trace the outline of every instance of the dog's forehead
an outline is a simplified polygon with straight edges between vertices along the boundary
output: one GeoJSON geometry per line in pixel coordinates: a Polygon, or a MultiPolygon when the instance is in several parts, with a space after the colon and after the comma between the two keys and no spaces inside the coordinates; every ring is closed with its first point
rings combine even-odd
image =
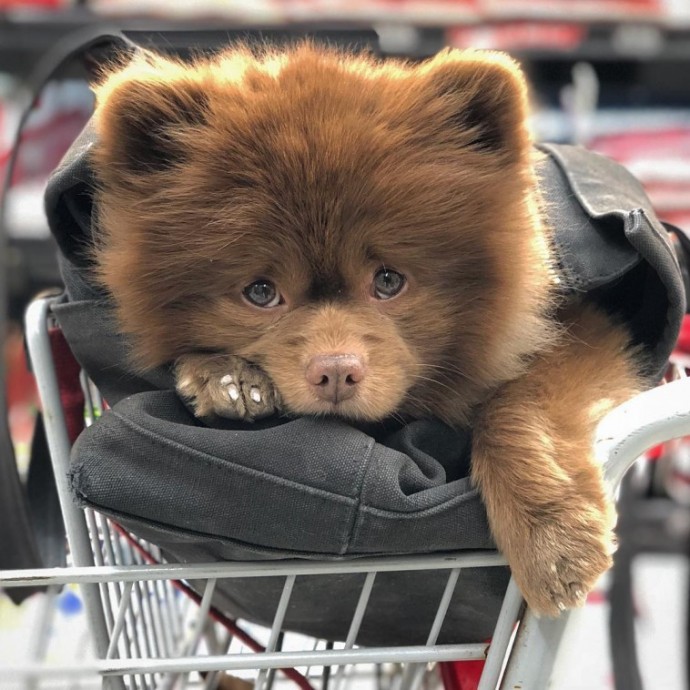
{"type": "Polygon", "coordinates": [[[256,267],[267,266],[270,272],[298,274],[302,281],[317,286],[346,284],[377,265],[411,267],[423,261],[429,264],[437,260],[432,245],[446,246],[438,258],[447,263],[449,249],[461,224],[457,211],[444,208],[438,190],[429,196],[424,188],[424,176],[401,156],[388,166],[372,166],[365,157],[358,160],[353,156],[339,160],[328,155],[328,151],[317,151],[303,160],[306,166],[267,166],[261,182],[250,190],[244,190],[238,204],[237,223],[233,231],[239,239],[231,245],[234,252],[242,246],[242,252],[256,267]]]}
{"type": "Polygon", "coordinates": [[[349,99],[343,97],[343,87],[321,80],[317,86],[303,89],[301,99],[278,92],[246,113],[244,108],[228,114],[227,126],[218,128],[213,145],[213,184],[220,192],[222,209],[235,207],[239,239],[257,272],[263,264],[280,273],[300,276],[317,290],[328,284],[337,291],[359,274],[363,265],[415,264],[421,262],[448,261],[447,250],[457,235],[457,228],[467,226],[467,214],[478,197],[484,199],[488,193],[479,176],[463,165],[463,152],[439,143],[426,132],[413,131],[397,105],[375,91],[349,99]],[[434,244],[445,245],[444,255],[437,257],[429,247],[434,244]]]}
{"type": "MultiPolygon", "coordinates": [[[[247,264],[239,267],[244,274],[246,268],[251,267],[250,274],[276,279],[281,285],[290,284],[310,299],[331,299],[344,298],[361,289],[372,277],[374,272],[383,266],[393,269],[416,272],[424,263],[423,271],[431,271],[438,262],[449,263],[445,252],[437,252],[424,237],[423,229],[400,231],[391,223],[387,224],[379,215],[368,216],[364,211],[354,222],[338,214],[331,216],[324,214],[317,220],[297,213],[285,213],[281,219],[273,218],[255,223],[254,232],[242,234],[240,254],[247,258],[247,264]]],[[[233,253],[237,254],[240,247],[233,244],[233,253]]]]}
{"type": "Polygon", "coordinates": [[[269,85],[258,93],[224,92],[212,94],[213,116],[208,122],[206,144],[200,142],[199,153],[203,158],[215,153],[219,163],[244,184],[267,182],[280,191],[317,185],[323,189],[357,185],[358,177],[380,165],[382,158],[396,154],[402,139],[409,138],[407,114],[411,106],[391,97],[390,84],[380,83],[352,74],[307,74],[289,74],[291,79],[269,80],[269,85]]]}

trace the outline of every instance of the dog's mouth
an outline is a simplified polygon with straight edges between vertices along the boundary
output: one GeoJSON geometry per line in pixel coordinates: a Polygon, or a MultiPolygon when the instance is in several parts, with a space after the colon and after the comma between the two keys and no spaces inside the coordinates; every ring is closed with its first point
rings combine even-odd
{"type": "Polygon", "coordinates": [[[418,359],[406,342],[398,333],[395,323],[370,307],[337,305],[327,305],[302,311],[296,309],[284,317],[279,327],[268,332],[240,354],[263,368],[276,387],[286,412],[297,415],[334,416],[350,420],[374,422],[387,418],[397,411],[419,371],[418,359]]]}
{"type": "Polygon", "coordinates": [[[291,375],[286,375],[285,370],[270,372],[287,412],[300,415],[331,416],[354,421],[377,422],[390,416],[395,412],[406,392],[404,378],[400,372],[378,372],[376,368],[369,366],[362,358],[350,353],[338,353],[312,357],[301,375],[293,371],[291,375]]]}
{"type": "Polygon", "coordinates": [[[389,404],[373,404],[363,396],[358,395],[346,400],[330,402],[316,399],[310,400],[287,400],[285,404],[288,411],[296,414],[323,417],[336,417],[340,419],[359,422],[379,422],[391,416],[396,410],[396,406],[389,404]]]}
{"type": "Polygon", "coordinates": [[[306,366],[305,379],[312,394],[321,402],[336,408],[344,402],[358,398],[360,394],[361,388],[367,377],[367,368],[362,357],[355,354],[323,354],[312,357],[306,366]]]}

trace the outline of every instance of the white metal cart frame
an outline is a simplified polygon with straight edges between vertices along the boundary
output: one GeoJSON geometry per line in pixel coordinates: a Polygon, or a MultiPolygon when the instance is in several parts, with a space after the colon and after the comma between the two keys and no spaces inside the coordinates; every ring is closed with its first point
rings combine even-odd
{"type": "MultiPolygon", "coordinates": [[[[109,522],[102,516],[74,505],[67,482],[70,448],[48,333],[52,299],[39,299],[30,305],[26,319],[27,342],[44,414],[47,438],[73,565],[66,568],[0,572],[0,588],[75,583],[81,587],[97,659],[78,665],[18,665],[0,669],[16,678],[59,677],[101,674],[111,687],[170,688],[180,673],[207,672],[207,685],[211,685],[216,670],[258,669],[255,689],[262,690],[271,682],[272,670],[303,666],[339,666],[339,678],[347,665],[390,662],[406,665],[399,682],[399,690],[416,690],[428,662],[486,659],[479,690],[503,688],[534,690],[558,686],[558,652],[562,638],[578,620],[578,611],[564,613],[557,619],[539,619],[524,609],[522,598],[514,582],[510,581],[491,644],[436,644],[461,569],[505,565],[502,555],[488,552],[358,559],[346,562],[300,561],[146,565],[135,552],[127,559],[115,552],[123,548],[109,533],[109,522]],[[377,573],[388,571],[435,570],[448,570],[448,579],[425,645],[369,648],[356,647],[357,635],[377,573]],[[284,576],[285,583],[265,651],[252,654],[195,654],[211,604],[211,598],[217,581],[224,578],[284,576]],[[366,573],[343,649],[279,651],[277,643],[296,577],[345,573],[366,573]],[[206,581],[191,637],[174,647],[165,631],[175,627],[161,601],[170,600],[171,581],[206,581]]],[[[596,442],[596,456],[603,464],[609,484],[614,490],[628,469],[642,453],[654,445],[690,433],[690,379],[683,379],[643,393],[610,413],[600,425],[596,442]]]]}

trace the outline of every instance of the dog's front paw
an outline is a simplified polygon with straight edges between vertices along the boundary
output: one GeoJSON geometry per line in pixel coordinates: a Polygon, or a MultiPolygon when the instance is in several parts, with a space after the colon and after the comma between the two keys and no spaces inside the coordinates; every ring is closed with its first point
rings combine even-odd
{"type": "Polygon", "coordinates": [[[252,421],[269,416],[280,410],[280,402],[278,394],[271,380],[261,369],[242,358],[230,355],[185,355],[176,360],[175,369],[176,388],[179,395],[190,402],[197,417],[203,418],[215,415],[236,420],[252,421]]]}
{"type": "Polygon", "coordinates": [[[529,532],[528,542],[513,551],[514,557],[509,561],[513,575],[530,609],[538,615],[557,616],[563,611],[583,605],[589,592],[593,589],[602,574],[611,567],[614,544],[611,521],[608,515],[594,511],[590,508],[579,511],[575,508],[563,513],[557,520],[549,519],[548,523],[534,525],[529,532]]]}

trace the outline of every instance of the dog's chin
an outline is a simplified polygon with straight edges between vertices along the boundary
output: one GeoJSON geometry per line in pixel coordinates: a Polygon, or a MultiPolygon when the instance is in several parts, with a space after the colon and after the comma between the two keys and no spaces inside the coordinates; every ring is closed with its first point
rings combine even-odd
{"type": "Polygon", "coordinates": [[[334,403],[316,399],[310,400],[284,400],[286,411],[294,415],[301,416],[327,417],[340,419],[344,421],[373,423],[382,421],[394,415],[398,404],[375,404],[357,396],[356,397],[334,403]]]}

